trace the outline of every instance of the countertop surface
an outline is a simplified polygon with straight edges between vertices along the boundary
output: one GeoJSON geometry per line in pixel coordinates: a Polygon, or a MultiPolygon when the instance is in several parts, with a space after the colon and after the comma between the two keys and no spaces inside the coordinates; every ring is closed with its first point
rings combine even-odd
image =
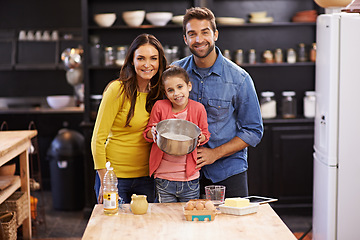
{"type": "Polygon", "coordinates": [[[257,213],[240,216],[236,215],[222,214],[217,214],[213,221],[186,221],[183,210],[184,203],[151,203],[147,213],[143,215],[134,215],[130,210],[129,204],[123,204],[123,210],[119,211],[118,215],[108,216],[103,213],[103,204],[97,204],[94,208],[86,229],[83,236],[82,240],[95,239],[154,239],[158,240],[179,239],[202,239],[206,240],[213,239],[248,239],[287,240],[296,239],[293,234],[274,211],[269,204],[260,205],[257,213]]]}

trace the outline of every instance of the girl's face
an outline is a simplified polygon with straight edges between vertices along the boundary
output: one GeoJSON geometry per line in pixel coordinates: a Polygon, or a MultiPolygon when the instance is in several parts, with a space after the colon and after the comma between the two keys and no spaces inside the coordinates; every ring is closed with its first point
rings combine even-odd
{"type": "Polygon", "coordinates": [[[136,49],[134,53],[133,63],[137,76],[137,80],[140,81],[150,81],[153,76],[158,72],[159,66],[159,53],[158,51],[153,45],[149,44],[145,44],[136,49]]]}
{"type": "Polygon", "coordinates": [[[165,79],[163,82],[164,87],[167,98],[171,101],[173,109],[174,112],[178,112],[181,111],[186,108],[188,102],[189,94],[192,88],[191,82],[187,83],[185,81],[181,76],[173,76],[165,79]]]}

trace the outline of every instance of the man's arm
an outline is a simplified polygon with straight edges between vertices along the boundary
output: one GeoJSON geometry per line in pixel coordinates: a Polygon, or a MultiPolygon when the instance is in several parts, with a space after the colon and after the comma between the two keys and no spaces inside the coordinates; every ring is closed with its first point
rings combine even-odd
{"type": "Polygon", "coordinates": [[[213,149],[204,147],[198,147],[197,152],[197,168],[200,168],[206,165],[208,165],[213,163],[217,160],[223,157],[225,157],[233,154],[249,146],[249,144],[248,144],[238,137],[235,137],[228,142],[213,149]]]}

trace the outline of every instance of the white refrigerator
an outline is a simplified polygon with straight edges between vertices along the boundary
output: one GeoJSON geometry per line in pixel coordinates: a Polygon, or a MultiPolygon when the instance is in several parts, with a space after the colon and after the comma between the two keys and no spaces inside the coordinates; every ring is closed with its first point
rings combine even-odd
{"type": "Polygon", "coordinates": [[[360,239],[360,14],[354,13],[334,13],[320,15],[317,20],[316,40],[317,44],[316,69],[316,79],[315,88],[317,101],[316,106],[314,156],[314,184],[313,207],[313,240],[330,240],[334,239],[345,240],[360,239]]]}

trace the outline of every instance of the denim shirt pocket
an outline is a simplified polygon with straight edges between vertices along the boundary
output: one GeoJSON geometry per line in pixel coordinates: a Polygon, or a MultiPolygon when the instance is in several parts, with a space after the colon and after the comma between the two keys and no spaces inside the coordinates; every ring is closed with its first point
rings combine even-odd
{"type": "Polygon", "coordinates": [[[208,102],[208,106],[209,106],[207,110],[208,114],[208,118],[211,118],[211,121],[214,126],[214,130],[217,132],[221,126],[221,121],[226,118],[228,117],[229,109],[231,105],[231,103],[230,101],[214,99],[209,99],[208,102]]]}

